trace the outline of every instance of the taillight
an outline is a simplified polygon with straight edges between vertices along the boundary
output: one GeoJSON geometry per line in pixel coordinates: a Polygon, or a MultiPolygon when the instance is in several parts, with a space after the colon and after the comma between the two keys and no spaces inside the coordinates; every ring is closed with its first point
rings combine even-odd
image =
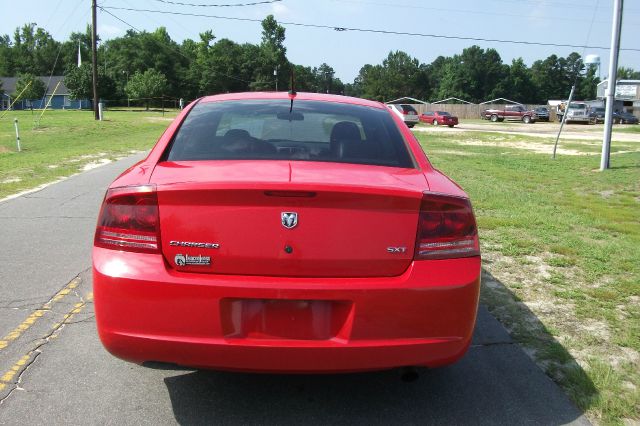
{"type": "Polygon", "coordinates": [[[94,246],[111,249],[149,253],[160,253],[160,230],[157,193],[154,185],[137,186],[114,188],[108,190],[104,200],[98,220],[94,241],[94,246]]]}
{"type": "Polygon", "coordinates": [[[477,227],[471,204],[468,199],[440,194],[425,193],[422,199],[414,257],[415,260],[454,258],[476,256],[480,254],[477,227]]]}

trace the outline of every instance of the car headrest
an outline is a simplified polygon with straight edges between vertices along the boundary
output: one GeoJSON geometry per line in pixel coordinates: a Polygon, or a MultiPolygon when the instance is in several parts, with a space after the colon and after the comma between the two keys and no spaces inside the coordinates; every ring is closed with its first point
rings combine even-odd
{"type": "Polygon", "coordinates": [[[231,129],[225,133],[225,138],[236,140],[234,139],[250,139],[251,137],[248,131],[243,129],[231,129]]]}
{"type": "Polygon", "coordinates": [[[355,141],[360,142],[361,140],[360,131],[358,127],[355,123],[347,121],[342,121],[334,124],[330,137],[330,141],[332,144],[338,141],[355,141]]]}

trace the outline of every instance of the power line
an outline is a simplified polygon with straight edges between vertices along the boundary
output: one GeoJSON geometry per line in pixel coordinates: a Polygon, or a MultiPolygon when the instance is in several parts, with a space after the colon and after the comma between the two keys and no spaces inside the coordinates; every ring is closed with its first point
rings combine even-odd
{"type": "Polygon", "coordinates": [[[155,1],[167,4],[176,5],[198,7],[241,7],[258,5],[275,3],[283,0],[267,0],[251,2],[246,3],[224,4],[209,4],[189,3],[181,2],[166,0],[153,0],[155,1]]]}
{"type": "MultiPolygon", "coordinates": [[[[555,43],[550,43],[516,40],[508,40],[474,37],[456,36],[437,34],[431,34],[388,30],[365,28],[334,26],[293,22],[279,21],[279,24],[284,25],[324,29],[330,29],[336,31],[348,31],[370,33],[375,33],[389,35],[401,35],[418,37],[448,39],[459,40],[489,42],[509,44],[530,45],[553,47],[588,48],[591,49],[610,50],[608,47],[555,43]]],[[[110,9],[137,12],[144,12],[183,16],[208,18],[225,20],[251,22],[262,22],[261,19],[233,17],[182,12],[116,7],[103,7],[102,10],[110,9]]],[[[625,48],[619,50],[640,52],[640,49],[634,48],[625,48]]]]}
{"type": "MultiPolygon", "coordinates": [[[[337,3],[347,3],[385,7],[416,9],[423,9],[432,12],[440,12],[450,14],[471,14],[489,16],[497,16],[520,17],[518,18],[527,17],[522,14],[514,13],[507,13],[490,11],[485,8],[481,10],[473,10],[457,8],[447,8],[434,6],[431,4],[426,5],[412,4],[394,4],[376,1],[356,0],[332,0],[337,3]]],[[[553,21],[562,21],[585,22],[589,20],[587,19],[578,18],[565,16],[553,16],[553,21]]],[[[608,21],[597,21],[601,23],[605,23],[608,21]]],[[[486,6],[483,2],[482,7],[486,6]]]]}

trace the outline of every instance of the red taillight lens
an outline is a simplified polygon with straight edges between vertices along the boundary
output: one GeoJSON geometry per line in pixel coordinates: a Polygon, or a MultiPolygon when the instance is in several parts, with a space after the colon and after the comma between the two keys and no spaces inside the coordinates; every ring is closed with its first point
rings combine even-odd
{"type": "Polygon", "coordinates": [[[99,247],[119,250],[149,253],[160,253],[160,230],[158,204],[156,189],[153,185],[114,188],[108,190],[103,203],[97,225],[94,244],[99,247]]]}
{"type": "Polygon", "coordinates": [[[476,222],[469,199],[438,194],[425,193],[422,199],[414,259],[418,260],[425,259],[438,259],[476,256],[480,254],[476,222]]]}

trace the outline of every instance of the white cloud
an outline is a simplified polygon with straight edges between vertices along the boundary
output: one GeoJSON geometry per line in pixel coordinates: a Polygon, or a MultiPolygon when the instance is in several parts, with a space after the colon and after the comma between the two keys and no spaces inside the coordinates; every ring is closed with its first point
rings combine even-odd
{"type": "Polygon", "coordinates": [[[98,34],[103,38],[109,38],[118,36],[122,34],[124,34],[124,30],[122,28],[115,26],[107,24],[99,24],[98,27],[98,34]]]}
{"type": "Polygon", "coordinates": [[[528,17],[529,22],[537,27],[546,28],[550,28],[553,21],[546,16],[545,9],[543,5],[538,4],[530,8],[530,11],[528,17]]]}
{"type": "Polygon", "coordinates": [[[276,18],[289,17],[291,14],[291,10],[284,4],[280,2],[276,2],[271,5],[272,9],[272,13],[276,18]]]}

